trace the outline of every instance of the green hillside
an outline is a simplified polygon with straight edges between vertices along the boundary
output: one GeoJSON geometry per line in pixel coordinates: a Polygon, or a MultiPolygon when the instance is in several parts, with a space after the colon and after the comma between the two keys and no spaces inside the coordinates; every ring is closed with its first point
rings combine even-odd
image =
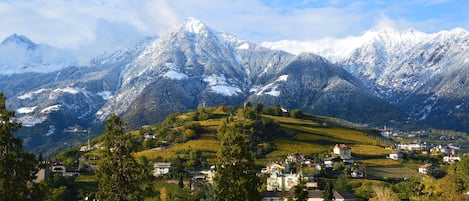
{"type": "MultiPolygon", "coordinates": [[[[201,198],[209,192],[202,191],[189,191],[178,186],[190,186],[191,178],[202,170],[206,170],[218,162],[217,156],[221,146],[220,133],[225,134],[230,125],[235,125],[245,137],[245,143],[251,150],[255,158],[255,165],[257,170],[261,170],[267,163],[284,160],[286,156],[295,153],[299,153],[310,159],[321,164],[324,159],[332,155],[332,149],[337,144],[345,144],[350,147],[354,161],[352,169],[344,168],[340,163],[332,168],[324,168],[319,173],[307,168],[302,170],[306,173],[320,174],[319,187],[324,188],[325,183],[332,182],[336,183],[342,179],[336,175],[344,175],[350,179],[348,189],[365,200],[373,196],[372,186],[401,182],[408,183],[419,183],[421,177],[417,171],[419,166],[426,163],[438,163],[441,158],[415,153],[407,153],[407,158],[396,161],[385,157],[394,151],[388,148],[393,142],[383,138],[376,129],[365,127],[338,119],[315,115],[305,114],[298,110],[283,113],[280,106],[263,108],[259,106],[235,107],[221,106],[217,108],[202,108],[182,114],[171,114],[163,122],[153,125],[145,126],[137,130],[127,130],[126,145],[140,164],[152,171],[154,162],[172,162],[172,172],[167,175],[155,177],[151,183],[153,195],[177,194],[181,197],[190,197],[189,193],[196,193],[201,198]],[[348,173],[353,170],[361,171],[366,175],[362,178],[353,178],[348,173]],[[408,177],[414,180],[407,181],[408,177]]],[[[96,192],[97,179],[94,169],[103,156],[102,144],[104,139],[100,136],[94,139],[91,144],[91,150],[80,151],[80,147],[71,148],[57,153],[52,160],[60,161],[69,169],[75,169],[80,171],[80,176],[75,179],[78,196],[96,192]]],[[[395,184],[395,192],[401,192],[404,187],[395,184]]],[[[164,200],[157,197],[148,200],[164,200]]],[[[266,188],[261,185],[260,189],[266,188]]]]}
{"type": "MultiPolygon", "coordinates": [[[[360,128],[360,129],[348,127],[336,119],[310,115],[303,115],[300,119],[289,117],[286,114],[281,116],[265,115],[261,115],[260,118],[277,123],[280,130],[279,134],[274,134],[270,140],[261,141],[257,146],[260,148],[270,147],[269,152],[262,156],[260,162],[280,160],[284,158],[289,154],[298,152],[307,155],[317,154],[331,151],[334,144],[343,143],[350,145],[355,156],[381,156],[390,152],[384,149],[387,143],[379,139],[374,130],[366,128],[360,128]]],[[[214,159],[219,146],[219,142],[216,135],[217,129],[229,114],[221,112],[216,113],[215,117],[205,120],[196,121],[188,120],[184,124],[193,123],[200,124],[203,131],[198,138],[181,143],[175,143],[163,150],[149,149],[139,151],[134,155],[138,158],[143,156],[150,160],[161,160],[170,161],[178,157],[182,158],[186,157],[186,150],[200,150],[210,163],[214,159]]],[[[182,122],[195,114],[190,113],[177,115],[176,119],[182,122]]],[[[174,127],[173,130],[181,129],[181,127],[174,127]]]]}
{"type": "MultiPolygon", "coordinates": [[[[384,148],[390,145],[378,133],[375,129],[360,126],[338,119],[301,113],[299,117],[291,112],[275,112],[275,108],[266,108],[261,112],[257,113],[244,109],[220,106],[219,108],[202,108],[182,114],[171,114],[161,123],[144,127],[138,130],[129,131],[132,135],[132,142],[135,158],[140,159],[144,157],[150,162],[163,161],[173,161],[178,158],[187,159],[191,152],[197,151],[204,160],[204,166],[194,167],[194,169],[201,169],[215,163],[216,157],[220,142],[217,136],[218,129],[229,119],[242,118],[248,128],[258,135],[252,141],[252,146],[257,158],[256,163],[260,167],[269,162],[282,160],[288,155],[294,153],[300,153],[306,156],[328,156],[335,144],[346,144],[352,147],[352,155],[361,159],[368,159],[383,158],[392,151],[384,148]],[[154,133],[155,139],[144,140],[144,133],[154,133]]],[[[74,166],[73,162],[80,156],[85,159],[86,163],[95,164],[100,155],[100,149],[96,149],[86,152],[79,152],[79,146],[56,153],[54,159],[63,161],[69,166],[74,166]]],[[[99,136],[91,142],[94,146],[103,142],[99,136]]]]}

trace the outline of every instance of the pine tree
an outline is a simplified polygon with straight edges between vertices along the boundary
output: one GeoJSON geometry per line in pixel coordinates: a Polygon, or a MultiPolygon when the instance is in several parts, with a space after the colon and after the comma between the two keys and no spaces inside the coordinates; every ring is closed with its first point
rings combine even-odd
{"type": "Polygon", "coordinates": [[[258,191],[259,179],[256,175],[254,164],[253,154],[250,150],[246,141],[246,136],[240,132],[241,128],[236,128],[233,123],[225,129],[225,132],[220,134],[221,138],[221,146],[218,155],[217,170],[214,187],[215,200],[223,201],[240,200],[247,200],[251,201],[260,200],[259,192],[258,191]]]}
{"type": "Polygon", "coordinates": [[[20,129],[21,125],[15,122],[14,116],[14,112],[6,110],[6,99],[2,93],[0,93],[0,199],[5,201],[16,200],[25,200],[29,195],[28,183],[35,179],[35,175],[37,172],[37,166],[38,164],[33,153],[24,152],[22,148],[22,140],[13,136],[14,132],[20,129]]]}
{"type": "Polygon", "coordinates": [[[304,187],[303,182],[302,181],[300,184],[294,187],[295,200],[298,201],[305,201],[308,199],[307,195],[308,197],[308,192],[304,190],[303,186],[304,187]]]}
{"type": "Polygon", "coordinates": [[[145,188],[146,183],[150,177],[149,173],[145,171],[145,168],[138,164],[131,154],[130,144],[129,140],[131,135],[125,133],[124,128],[125,127],[124,123],[117,115],[113,114],[108,121],[104,135],[104,156],[100,163],[99,168],[97,172],[99,188],[97,194],[98,199],[104,201],[110,200],[115,201],[138,200],[143,200],[147,191],[145,188]]]}
{"type": "Polygon", "coordinates": [[[330,201],[334,200],[333,190],[333,186],[328,182],[325,187],[323,194],[323,200],[326,201],[330,201]]]}

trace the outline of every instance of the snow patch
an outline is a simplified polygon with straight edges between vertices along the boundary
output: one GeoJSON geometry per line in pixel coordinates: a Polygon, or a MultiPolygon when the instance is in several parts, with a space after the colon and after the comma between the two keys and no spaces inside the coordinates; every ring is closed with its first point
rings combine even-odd
{"type": "Polygon", "coordinates": [[[22,114],[26,114],[34,112],[34,110],[38,107],[36,106],[32,107],[26,107],[18,108],[16,111],[17,113],[22,114]]]}
{"type": "Polygon", "coordinates": [[[178,67],[173,63],[171,62],[167,62],[164,66],[168,68],[170,70],[164,74],[163,77],[175,80],[179,80],[186,79],[189,77],[185,74],[180,72],[178,67]]]}
{"type": "Polygon", "coordinates": [[[280,81],[287,81],[288,77],[288,75],[281,75],[283,76],[279,76],[279,78],[277,78],[276,82],[277,80],[277,82],[280,81]]]}
{"type": "Polygon", "coordinates": [[[274,82],[268,84],[260,89],[259,92],[256,93],[256,95],[260,95],[258,96],[265,94],[265,95],[269,95],[278,97],[280,95],[281,91],[277,89],[279,85],[278,82],[284,82],[288,80],[288,75],[281,75],[283,76],[279,76],[274,82]]]}
{"type": "Polygon", "coordinates": [[[46,134],[45,135],[45,136],[49,136],[53,134],[54,134],[56,129],[54,125],[50,125],[48,130],[46,134]]]}
{"type": "Polygon", "coordinates": [[[175,80],[179,80],[186,79],[189,77],[186,74],[182,73],[172,70],[171,70],[167,72],[162,76],[164,77],[175,80]]]}
{"type": "Polygon", "coordinates": [[[249,49],[250,47],[251,46],[247,43],[245,43],[241,44],[241,45],[236,48],[238,49],[249,49]]]}
{"type": "Polygon", "coordinates": [[[112,92],[110,91],[101,91],[103,92],[98,92],[97,95],[101,96],[103,100],[110,100],[113,96],[112,97],[112,92]]]}
{"type": "Polygon", "coordinates": [[[216,93],[222,94],[226,96],[232,96],[242,92],[238,87],[233,86],[229,85],[224,75],[220,76],[213,75],[206,77],[203,79],[206,83],[207,81],[210,88],[210,89],[216,93]]]}
{"type": "Polygon", "coordinates": [[[42,110],[41,111],[42,114],[47,114],[53,112],[51,111],[56,111],[60,109],[61,106],[59,105],[54,105],[47,107],[42,110]]]}
{"type": "Polygon", "coordinates": [[[26,93],[17,97],[17,98],[22,100],[27,99],[32,99],[34,96],[50,90],[51,89],[41,89],[31,92],[26,93]]]}
{"type": "Polygon", "coordinates": [[[80,93],[80,89],[76,88],[68,87],[64,88],[59,88],[52,91],[55,93],[65,93],[76,94],[80,93]]]}

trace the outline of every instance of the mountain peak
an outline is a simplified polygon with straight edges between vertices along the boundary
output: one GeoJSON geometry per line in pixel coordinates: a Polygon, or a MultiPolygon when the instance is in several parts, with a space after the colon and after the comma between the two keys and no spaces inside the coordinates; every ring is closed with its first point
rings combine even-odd
{"type": "Polygon", "coordinates": [[[19,35],[15,33],[7,37],[2,41],[1,45],[15,44],[23,46],[27,48],[32,48],[36,46],[37,45],[25,36],[23,35],[19,35]]]}
{"type": "Polygon", "coordinates": [[[182,29],[185,31],[192,33],[198,34],[203,33],[208,31],[208,27],[201,21],[192,17],[188,17],[184,23],[183,22],[182,29]]]}

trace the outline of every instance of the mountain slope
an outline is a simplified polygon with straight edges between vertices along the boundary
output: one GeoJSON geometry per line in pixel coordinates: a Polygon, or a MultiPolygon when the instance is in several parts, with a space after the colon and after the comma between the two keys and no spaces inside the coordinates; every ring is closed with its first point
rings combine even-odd
{"type": "MultiPolygon", "coordinates": [[[[24,72],[20,64],[7,66],[16,73],[8,74],[0,74],[0,90],[6,92],[8,99],[8,105],[16,111],[18,118],[26,127],[18,135],[25,139],[25,148],[40,152],[49,152],[53,149],[60,149],[76,142],[87,140],[85,135],[70,137],[64,130],[71,126],[85,128],[101,125],[111,113],[115,113],[121,116],[133,126],[139,126],[160,121],[170,113],[187,111],[201,107],[224,105],[241,105],[247,101],[269,105],[280,104],[289,109],[299,109],[324,115],[328,115],[362,123],[382,124],[391,120],[399,121],[405,118],[396,108],[369,92],[365,84],[340,67],[329,62],[322,57],[310,54],[297,56],[283,51],[269,49],[241,39],[228,33],[219,32],[190,17],[186,22],[178,26],[171,32],[159,38],[149,38],[135,45],[110,54],[104,54],[91,61],[86,65],[71,65],[67,62],[57,63],[58,68],[44,68],[40,65],[28,66],[24,72]]],[[[19,37],[12,42],[23,41],[22,48],[37,47],[23,37],[19,37]]],[[[46,54],[41,51],[39,55],[46,54]]]]}
{"type": "Polygon", "coordinates": [[[343,69],[318,56],[310,54],[300,54],[294,59],[278,74],[280,76],[263,87],[249,98],[253,102],[259,102],[270,105],[279,104],[287,108],[298,108],[316,114],[332,116],[350,120],[360,123],[383,123],[393,119],[402,121],[406,116],[391,105],[384,101],[367,92],[364,86],[356,79],[343,69]]]}
{"type": "Polygon", "coordinates": [[[264,43],[263,46],[292,51],[299,51],[314,52],[332,60],[336,64],[341,66],[365,84],[368,89],[408,114],[429,124],[434,124],[441,128],[461,130],[468,130],[467,121],[469,120],[463,109],[466,102],[466,70],[469,66],[469,32],[462,29],[454,29],[450,31],[443,31],[432,34],[426,34],[412,29],[401,31],[389,27],[369,31],[361,36],[342,39],[330,39],[326,41],[312,42],[284,41],[273,43],[264,43]]]}

